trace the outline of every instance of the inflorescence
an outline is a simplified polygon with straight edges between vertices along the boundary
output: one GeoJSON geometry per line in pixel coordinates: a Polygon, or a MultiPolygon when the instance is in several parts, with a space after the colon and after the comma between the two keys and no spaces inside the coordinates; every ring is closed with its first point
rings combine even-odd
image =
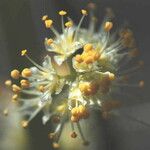
{"type": "MultiPolygon", "coordinates": [[[[20,81],[19,85],[13,84],[11,80],[8,80],[4,83],[13,90],[14,94],[12,97],[12,102],[19,104],[19,110],[25,118],[21,123],[22,127],[26,128],[34,117],[42,110],[44,114],[42,118],[43,124],[45,124],[51,119],[57,126],[55,131],[49,134],[50,139],[53,139],[54,143],[53,144],[54,148],[60,148],[58,143],[64,123],[70,120],[72,129],[70,136],[73,138],[79,137],[74,127],[76,125],[84,144],[89,144],[83,133],[80,125],[80,121],[89,118],[92,110],[99,110],[104,119],[108,118],[113,110],[121,106],[121,101],[115,99],[110,95],[113,93],[118,92],[121,86],[142,87],[144,86],[144,81],[142,80],[137,84],[131,84],[127,83],[129,78],[133,71],[140,68],[143,64],[143,61],[140,61],[132,68],[127,69],[120,73],[121,68],[126,65],[128,62],[139,54],[131,29],[126,28],[115,31],[111,15],[107,15],[98,32],[95,31],[95,20],[93,15],[91,18],[89,28],[85,29],[81,27],[83,20],[89,13],[85,10],[81,10],[82,17],[77,27],[72,20],[68,17],[66,17],[68,22],[64,22],[64,17],[67,16],[67,12],[62,10],[58,13],[61,17],[62,27],[62,33],[58,33],[53,24],[55,23],[46,14],[41,18],[46,28],[51,30],[56,35],[52,38],[45,38],[45,46],[47,51],[55,53],[55,56],[48,55],[46,56],[42,65],[40,65],[33,61],[28,54],[28,50],[25,49],[21,51],[21,56],[25,56],[34,66],[30,68],[26,68],[21,71],[15,69],[11,71],[11,78],[20,81]]],[[[3,113],[7,114],[6,109],[3,113]]]]}

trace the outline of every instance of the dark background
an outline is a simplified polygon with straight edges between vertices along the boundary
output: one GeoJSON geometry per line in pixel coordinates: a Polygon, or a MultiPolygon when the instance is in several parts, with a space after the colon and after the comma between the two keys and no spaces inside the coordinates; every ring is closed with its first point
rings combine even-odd
{"type": "MultiPolygon", "coordinates": [[[[143,121],[140,123],[130,118],[124,116],[105,122],[99,121],[103,129],[104,133],[100,132],[104,138],[104,146],[100,149],[117,150],[149,150],[150,148],[149,137],[150,139],[150,129],[147,124],[143,125],[143,122],[150,123],[149,115],[150,113],[150,103],[148,102],[150,97],[149,91],[150,89],[150,82],[149,78],[150,74],[150,51],[150,21],[149,17],[150,13],[150,1],[148,0],[87,0],[0,0],[0,75],[2,80],[7,79],[10,70],[17,67],[22,68],[26,66],[30,66],[30,63],[20,56],[20,49],[29,49],[29,52],[33,59],[39,62],[42,60],[45,50],[43,45],[43,41],[45,37],[50,37],[50,33],[46,31],[41,21],[41,16],[48,14],[54,21],[56,28],[60,31],[60,18],[57,12],[62,9],[64,9],[68,11],[72,19],[77,23],[80,18],[80,9],[85,8],[89,2],[95,2],[97,7],[96,14],[100,23],[106,7],[110,7],[114,10],[117,20],[121,23],[128,22],[133,31],[135,35],[138,46],[141,52],[141,59],[143,59],[145,63],[145,66],[141,73],[142,78],[146,81],[146,86],[143,92],[142,90],[141,103],[139,104],[135,104],[134,106],[122,109],[121,112],[125,112],[129,114],[129,115],[143,121]]],[[[31,136],[31,146],[30,146],[32,150],[49,150],[51,145],[49,141],[46,137],[50,127],[49,123],[47,126],[43,127],[40,119],[42,114],[39,114],[37,118],[35,118],[31,125],[29,129],[31,136]]],[[[100,148],[95,148],[90,146],[89,150],[99,150],[100,148]]],[[[85,20],[84,26],[86,26],[86,22],[85,20]]],[[[136,98],[136,93],[134,94],[135,98],[136,98]]],[[[97,141],[97,138],[94,139],[97,141]]]]}

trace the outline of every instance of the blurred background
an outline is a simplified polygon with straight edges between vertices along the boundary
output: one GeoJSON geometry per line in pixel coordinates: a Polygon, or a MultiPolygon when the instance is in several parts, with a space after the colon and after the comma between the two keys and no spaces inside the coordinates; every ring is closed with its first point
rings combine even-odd
{"type": "MultiPolygon", "coordinates": [[[[139,48],[141,52],[141,58],[145,63],[144,69],[140,72],[141,78],[145,80],[146,82],[145,88],[141,92],[141,94],[135,92],[131,100],[132,105],[119,110],[120,115],[117,117],[107,121],[103,121],[99,116],[99,114],[93,114],[93,119],[88,120],[86,123],[82,123],[89,139],[91,139],[91,143],[88,147],[78,146],[80,141],[72,142],[67,139],[66,134],[69,132],[66,124],[66,126],[62,136],[63,150],[81,150],[85,149],[92,150],[148,150],[150,149],[150,144],[149,140],[150,136],[150,92],[150,82],[149,78],[150,74],[150,31],[150,22],[149,18],[150,10],[150,1],[146,0],[0,0],[0,86],[0,110],[2,111],[5,106],[8,105],[11,93],[8,92],[3,86],[4,81],[9,78],[10,69],[29,67],[30,63],[24,58],[20,57],[20,50],[24,49],[28,49],[30,54],[35,61],[40,63],[46,53],[43,43],[45,37],[51,37],[51,33],[46,30],[41,20],[41,17],[46,14],[54,20],[55,26],[60,31],[60,17],[57,12],[62,9],[68,10],[70,18],[72,18],[77,24],[81,16],[80,13],[81,9],[86,8],[89,2],[94,2],[97,8],[95,14],[98,19],[98,23],[100,23],[105,13],[105,9],[108,7],[112,8],[119,23],[129,23],[129,24],[133,31],[139,48]],[[141,103],[135,103],[138,98],[141,103]]],[[[0,115],[0,150],[51,150],[51,142],[47,137],[51,127],[50,122],[45,126],[42,125],[40,113],[31,123],[29,128],[25,130],[19,126],[20,118],[19,114],[12,113],[6,118],[0,115]]],[[[83,26],[87,25],[87,20],[84,21],[83,26]]],[[[10,110],[15,110],[11,105],[10,110]]]]}

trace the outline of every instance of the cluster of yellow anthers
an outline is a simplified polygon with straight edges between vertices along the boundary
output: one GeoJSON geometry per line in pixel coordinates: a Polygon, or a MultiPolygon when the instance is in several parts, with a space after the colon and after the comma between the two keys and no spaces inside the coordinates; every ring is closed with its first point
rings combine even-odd
{"type": "Polygon", "coordinates": [[[81,119],[85,119],[89,117],[89,113],[86,107],[82,105],[78,105],[80,106],[74,107],[71,111],[71,121],[73,122],[77,122],[81,119]]]}
{"type": "Polygon", "coordinates": [[[98,91],[99,89],[100,91],[100,92],[104,94],[109,92],[110,86],[112,81],[115,80],[115,75],[113,73],[107,72],[106,72],[104,77],[101,81],[85,82],[80,83],[79,86],[80,91],[84,94],[83,95],[87,96],[91,96],[95,95],[98,91]]]}
{"type": "Polygon", "coordinates": [[[11,74],[12,79],[17,79],[22,78],[20,81],[20,86],[16,85],[17,84],[12,84],[12,81],[11,80],[7,80],[5,81],[5,85],[10,87],[10,86],[12,87],[12,91],[16,94],[14,96],[13,94],[12,100],[15,101],[17,100],[18,96],[17,94],[22,91],[20,90],[23,89],[28,88],[30,87],[30,83],[29,81],[24,78],[26,78],[30,77],[32,74],[31,70],[29,68],[25,68],[25,70],[24,68],[20,74],[20,71],[16,69],[12,70],[10,76],[11,74]]]}
{"type": "Polygon", "coordinates": [[[79,54],[75,56],[75,60],[79,63],[83,63],[90,64],[96,61],[100,58],[100,53],[95,50],[94,51],[93,45],[89,43],[90,44],[86,44],[83,49],[84,50],[82,54],[80,56],[79,54]]]}

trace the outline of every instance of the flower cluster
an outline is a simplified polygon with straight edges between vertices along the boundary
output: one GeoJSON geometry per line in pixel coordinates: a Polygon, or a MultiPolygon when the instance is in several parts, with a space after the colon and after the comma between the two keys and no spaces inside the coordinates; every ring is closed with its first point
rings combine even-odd
{"type": "Polygon", "coordinates": [[[51,30],[54,34],[54,38],[46,38],[44,43],[47,51],[54,54],[54,56],[48,55],[46,56],[42,65],[39,65],[30,58],[26,49],[21,51],[21,55],[26,57],[34,66],[30,68],[26,68],[21,71],[14,69],[11,73],[11,78],[19,80],[20,85],[12,84],[12,81],[8,80],[4,83],[11,88],[14,93],[12,97],[13,102],[19,103],[19,110],[26,119],[20,123],[25,129],[31,121],[41,110],[44,114],[42,118],[43,124],[47,123],[50,119],[57,124],[56,130],[52,133],[49,134],[50,139],[53,139],[54,143],[53,144],[54,148],[59,148],[59,140],[63,126],[68,120],[71,122],[72,128],[71,137],[75,139],[78,135],[74,127],[76,124],[84,144],[89,144],[82,132],[80,124],[80,120],[86,119],[89,117],[92,110],[100,110],[103,118],[105,119],[109,118],[111,112],[115,109],[121,106],[121,101],[114,99],[111,94],[119,91],[120,86],[129,86],[144,87],[144,81],[141,81],[137,84],[131,85],[127,83],[130,73],[136,69],[140,68],[143,64],[142,60],[135,67],[120,72],[121,68],[125,66],[132,58],[136,57],[139,53],[134,40],[132,31],[128,28],[122,29],[117,32],[113,31],[113,22],[110,14],[106,17],[99,31],[95,32],[95,22],[92,15],[90,25],[88,29],[81,28],[82,21],[89,13],[85,10],[81,10],[82,16],[78,25],[76,26],[69,16],[67,22],[64,22],[64,17],[68,13],[62,9],[59,13],[62,23],[62,33],[58,33],[53,25],[53,21],[46,15],[41,18],[46,28],[51,30]]]}

